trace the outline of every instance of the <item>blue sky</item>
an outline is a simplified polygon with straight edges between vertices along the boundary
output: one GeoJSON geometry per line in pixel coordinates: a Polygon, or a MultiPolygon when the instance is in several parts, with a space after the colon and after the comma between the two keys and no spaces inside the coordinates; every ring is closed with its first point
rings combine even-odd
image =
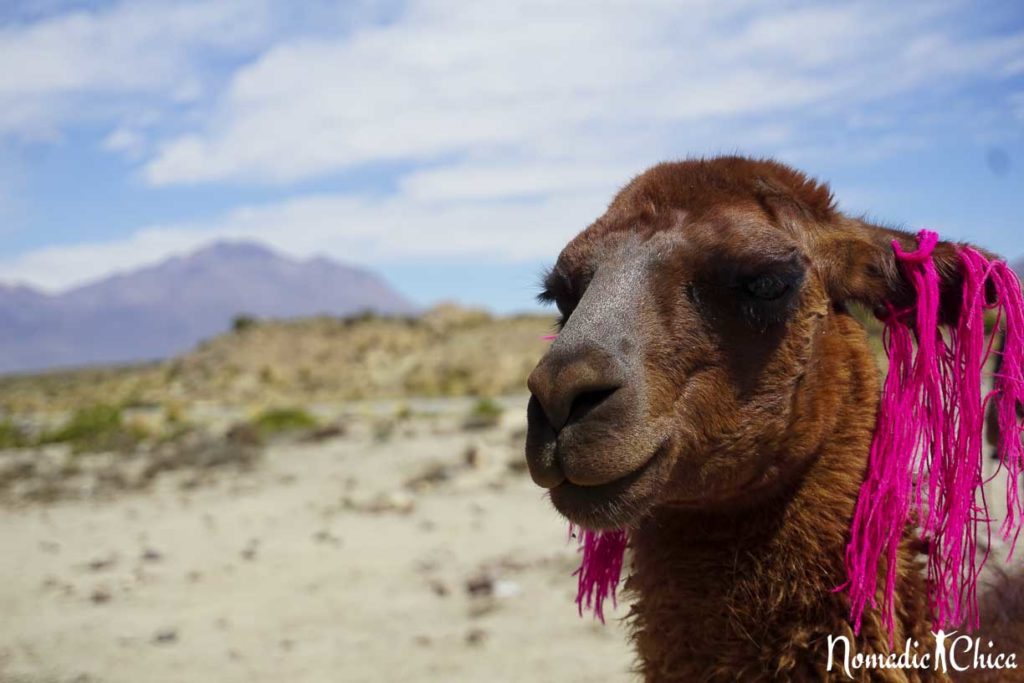
{"type": "Polygon", "coordinates": [[[4,2],[0,16],[0,282],[24,282],[53,292],[223,239],[256,239],[297,257],[321,254],[376,269],[420,303],[453,298],[503,311],[531,309],[537,274],[571,236],[599,215],[615,189],[652,162],[695,155],[735,152],[774,156],[830,182],[844,210],[913,228],[930,227],[1014,257],[1024,254],[1024,9],[1021,3],[829,3],[721,1],[605,2],[286,2],[4,2]]]}

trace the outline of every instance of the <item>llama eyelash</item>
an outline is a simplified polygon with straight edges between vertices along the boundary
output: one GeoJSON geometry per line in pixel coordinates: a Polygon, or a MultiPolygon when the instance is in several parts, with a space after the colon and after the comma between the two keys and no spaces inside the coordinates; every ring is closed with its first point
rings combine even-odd
{"type": "MultiPolygon", "coordinates": [[[[559,316],[556,322],[556,327],[559,331],[564,327],[576,305],[579,299],[572,294],[575,288],[569,278],[558,271],[554,266],[545,270],[542,275],[541,285],[542,289],[537,296],[537,301],[544,305],[554,305],[558,307],[559,316]]],[[[585,291],[585,285],[580,289],[585,291]]]]}
{"type": "Polygon", "coordinates": [[[537,300],[544,305],[555,305],[558,310],[558,317],[556,320],[555,327],[558,331],[562,330],[572,312],[574,306],[571,307],[565,304],[560,302],[559,297],[550,291],[546,290],[537,295],[537,300]]]}
{"type": "Polygon", "coordinates": [[[536,296],[537,301],[542,304],[550,304],[555,303],[556,297],[556,293],[559,283],[559,277],[553,265],[542,270],[539,279],[539,285],[541,290],[536,296]]]}

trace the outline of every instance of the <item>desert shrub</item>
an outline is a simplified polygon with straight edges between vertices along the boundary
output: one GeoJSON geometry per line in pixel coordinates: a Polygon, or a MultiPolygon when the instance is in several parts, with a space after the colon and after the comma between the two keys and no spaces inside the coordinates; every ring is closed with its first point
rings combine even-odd
{"type": "Polygon", "coordinates": [[[471,379],[470,372],[460,369],[448,372],[443,372],[437,384],[434,392],[444,396],[459,396],[468,393],[468,384],[471,379]]]}
{"type": "Polygon", "coordinates": [[[121,408],[103,403],[77,409],[64,426],[51,434],[49,438],[55,441],[74,441],[89,438],[96,435],[116,430],[121,427],[123,418],[121,408]]]}
{"type": "Polygon", "coordinates": [[[395,420],[386,418],[375,420],[372,430],[373,440],[378,443],[385,443],[391,440],[395,434],[397,425],[395,420]]]}
{"type": "Polygon", "coordinates": [[[227,431],[225,435],[225,440],[230,443],[247,446],[259,446],[263,445],[264,439],[264,434],[254,423],[248,422],[240,422],[232,425],[227,431]]]}
{"type": "Polygon", "coordinates": [[[318,426],[318,420],[307,411],[301,408],[279,408],[275,409],[269,409],[261,413],[255,418],[254,423],[262,435],[272,435],[284,432],[314,429],[318,426]]]}
{"type": "Polygon", "coordinates": [[[127,410],[155,410],[160,408],[160,404],[156,401],[150,399],[146,397],[138,390],[131,390],[120,404],[127,410]]]}
{"type": "Polygon", "coordinates": [[[504,410],[501,405],[492,399],[488,398],[481,398],[475,402],[463,423],[464,429],[482,429],[495,427],[499,424],[504,410]]]}
{"type": "Polygon", "coordinates": [[[7,449],[22,448],[30,445],[30,440],[27,434],[17,425],[8,419],[0,420],[0,449],[7,449]]]}
{"type": "Polygon", "coordinates": [[[68,443],[75,452],[114,450],[126,450],[137,444],[146,435],[139,424],[125,424],[122,409],[118,406],[102,403],[83,407],[76,410],[65,424],[58,429],[45,434],[41,440],[45,443],[68,443]]]}
{"type": "Polygon", "coordinates": [[[187,408],[182,402],[173,400],[167,402],[164,406],[164,419],[167,424],[171,426],[184,425],[187,421],[187,408]]]}
{"type": "Polygon", "coordinates": [[[180,379],[183,374],[184,370],[183,364],[179,359],[168,364],[164,369],[164,376],[163,378],[165,383],[170,383],[180,379]]]}
{"type": "Polygon", "coordinates": [[[168,422],[165,427],[153,440],[156,445],[179,443],[197,433],[197,428],[186,421],[168,422]]]}
{"type": "Polygon", "coordinates": [[[377,312],[372,309],[365,309],[341,318],[343,323],[346,327],[374,322],[380,320],[381,316],[377,312]]]}
{"type": "Polygon", "coordinates": [[[233,332],[237,333],[241,333],[256,326],[258,324],[258,320],[253,316],[246,314],[239,314],[233,318],[231,327],[233,332]]]}
{"type": "MultiPolygon", "coordinates": [[[[997,310],[987,310],[984,315],[985,329],[987,334],[991,334],[995,329],[998,318],[997,310]]],[[[1005,325],[1005,320],[1003,320],[1001,324],[1005,325]]]]}

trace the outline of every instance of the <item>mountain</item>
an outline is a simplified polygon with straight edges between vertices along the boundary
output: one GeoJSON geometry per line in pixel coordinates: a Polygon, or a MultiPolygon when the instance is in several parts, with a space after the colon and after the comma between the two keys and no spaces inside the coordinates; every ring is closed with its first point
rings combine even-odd
{"type": "Polygon", "coordinates": [[[1024,257],[1018,259],[1014,262],[1011,265],[1021,278],[1024,278],[1024,257]]]}
{"type": "Polygon", "coordinates": [[[0,372],[16,372],[66,366],[131,362],[161,358],[187,350],[202,339],[226,330],[238,314],[272,318],[300,317],[320,314],[347,315],[367,310],[388,314],[413,312],[414,306],[374,273],[321,258],[296,261],[257,244],[245,242],[221,242],[184,256],[173,257],[152,266],[111,277],[52,296],[25,286],[0,286],[0,372]]]}

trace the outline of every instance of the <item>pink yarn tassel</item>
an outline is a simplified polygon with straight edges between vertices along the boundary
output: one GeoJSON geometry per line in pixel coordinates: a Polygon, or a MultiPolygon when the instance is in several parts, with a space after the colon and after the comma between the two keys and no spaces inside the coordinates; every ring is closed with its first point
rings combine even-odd
{"type": "Polygon", "coordinates": [[[1008,484],[1006,495],[1007,516],[1001,529],[1002,537],[1011,543],[1010,556],[1014,552],[1024,519],[1024,501],[1019,484],[1024,466],[1024,421],[1019,417],[1024,410],[1024,296],[1016,273],[1004,262],[993,263],[990,280],[997,291],[1001,307],[1000,313],[1005,323],[1005,341],[1000,371],[994,379],[994,394],[997,398],[996,408],[999,437],[997,452],[1002,467],[1007,469],[1008,484]]]}
{"type": "MultiPolygon", "coordinates": [[[[584,609],[592,609],[597,618],[604,624],[604,603],[607,598],[611,598],[613,606],[617,605],[616,596],[628,540],[627,532],[623,530],[597,531],[579,528],[579,544],[583,556],[581,564],[574,574],[578,581],[576,603],[581,617],[584,609]]],[[[574,525],[569,526],[570,539],[577,529],[574,525]]]]}
{"type": "Polygon", "coordinates": [[[1024,515],[1018,484],[1024,458],[1016,407],[1024,398],[1024,303],[1016,275],[1001,261],[990,261],[968,246],[960,250],[963,281],[961,313],[958,321],[943,334],[940,324],[940,283],[932,255],[939,238],[933,232],[921,231],[917,251],[906,253],[895,240],[892,246],[917,299],[911,309],[898,310],[890,306],[885,319],[884,337],[889,363],[866,474],[855,509],[851,539],[846,552],[847,580],[855,631],[859,632],[865,608],[879,608],[876,598],[879,563],[884,558],[885,578],[881,610],[892,643],[898,550],[907,524],[916,522],[929,546],[928,569],[929,604],[936,629],[964,624],[976,629],[979,619],[976,592],[978,576],[988,556],[976,557],[980,531],[991,537],[982,472],[984,410],[989,400],[998,396],[999,455],[1009,474],[1007,496],[1009,514],[1002,528],[1003,535],[1016,541],[1024,515]],[[995,307],[1007,327],[1003,369],[989,394],[982,397],[982,370],[993,350],[985,335],[986,288],[995,294],[995,307]]]}

